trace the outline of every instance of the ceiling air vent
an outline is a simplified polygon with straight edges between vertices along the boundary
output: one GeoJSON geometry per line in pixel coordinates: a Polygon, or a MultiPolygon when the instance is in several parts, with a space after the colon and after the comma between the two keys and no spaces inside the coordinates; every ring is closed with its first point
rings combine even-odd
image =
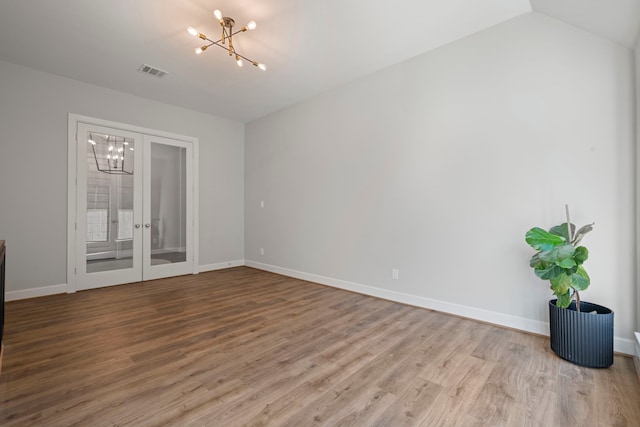
{"type": "Polygon", "coordinates": [[[169,73],[165,71],[151,66],[146,64],[142,64],[138,70],[138,71],[160,78],[169,73]]]}

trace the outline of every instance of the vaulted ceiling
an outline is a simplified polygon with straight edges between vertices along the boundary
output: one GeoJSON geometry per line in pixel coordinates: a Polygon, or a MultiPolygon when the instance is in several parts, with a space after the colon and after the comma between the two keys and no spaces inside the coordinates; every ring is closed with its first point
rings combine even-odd
{"type": "Polygon", "coordinates": [[[244,122],[254,119],[471,34],[532,10],[546,14],[630,48],[636,43],[640,19],[640,0],[398,0],[391,2],[376,0],[180,0],[111,0],[102,2],[81,0],[0,0],[0,59],[66,77],[147,98],[244,122]],[[249,65],[239,68],[224,50],[212,47],[198,56],[193,52],[202,42],[185,31],[190,25],[214,39],[218,38],[221,28],[212,14],[218,8],[240,26],[252,19],[258,22],[258,29],[234,36],[234,45],[241,54],[267,65],[267,72],[249,65]],[[143,63],[169,72],[163,78],[153,77],[137,71],[143,63]]]}

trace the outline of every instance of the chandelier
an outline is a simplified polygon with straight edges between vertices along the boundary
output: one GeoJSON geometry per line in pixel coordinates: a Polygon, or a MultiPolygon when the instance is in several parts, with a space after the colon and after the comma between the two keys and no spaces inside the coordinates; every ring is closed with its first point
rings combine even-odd
{"type": "Polygon", "coordinates": [[[230,56],[234,58],[238,66],[242,67],[244,64],[244,60],[264,71],[266,70],[266,65],[250,59],[236,51],[233,45],[233,36],[239,33],[249,30],[254,30],[257,26],[256,22],[252,20],[238,30],[234,31],[235,22],[233,18],[223,16],[221,11],[216,9],[213,13],[216,18],[219,22],[222,29],[221,38],[215,41],[209,38],[205,34],[198,32],[194,27],[189,27],[187,31],[193,36],[197,37],[209,43],[195,49],[195,53],[199,55],[208,48],[214,45],[226,50],[230,56]]]}
{"type": "Polygon", "coordinates": [[[88,142],[92,146],[93,157],[97,170],[104,173],[116,175],[133,175],[133,169],[132,160],[128,161],[127,153],[133,151],[133,140],[129,138],[119,137],[111,135],[94,134],[90,132],[88,142]]]}

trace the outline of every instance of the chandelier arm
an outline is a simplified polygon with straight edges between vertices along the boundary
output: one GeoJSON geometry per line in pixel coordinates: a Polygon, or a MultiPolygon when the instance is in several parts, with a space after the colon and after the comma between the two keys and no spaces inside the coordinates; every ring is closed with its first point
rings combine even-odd
{"type": "Polygon", "coordinates": [[[222,39],[224,44],[224,39],[230,40],[232,35],[228,30],[227,32],[227,27],[223,25],[222,26],[224,37],[222,39]]]}
{"type": "Polygon", "coordinates": [[[246,31],[241,29],[239,30],[238,30],[230,34],[229,37],[231,37],[237,34],[246,31]]]}
{"type": "MultiPolygon", "coordinates": [[[[217,44],[222,42],[224,40],[221,38],[215,41],[203,35],[204,36],[203,40],[205,40],[211,43],[212,44],[217,44]]],[[[235,32],[225,36],[228,38],[237,34],[243,32],[243,30],[239,30],[235,32]]]]}
{"type": "MultiPolygon", "coordinates": [[[[239,53],[234,49],[233,51],[233,55],[234,54],[249,62],[253,64],[257,63],[258,62],[254,61],[239,53]]],[[[208,46],[215,45],[227,51],[229,50],[228,48],[222,45],[218,42],[210,42],[212,43],[208,46]]]]}
{"type": "MultiPolygon", "coordinates": [[[[211,45],[215,45],[227,51],[229,50],[229,48],[221,44],[222,40],[223,39],[220,39],[216,41],[212,40],[207,37],[204,39],[210,43],[206,46],[207,48],[213,46],[211,45]]],[[[233,54],[237,55],[242,58],[252,63],[256,62],[239,53],[233,47],[233,54]]],[[[242,30],[240,30],[230,35],[234,35],[240,32],[242,32],[242,30]]]]}
{"type": "Polygon", "coordinates": [[[255,64],[256,62],[239,53],[234,49],[234,54],[243,59],[251,63],[251,64],[255,64]]]}

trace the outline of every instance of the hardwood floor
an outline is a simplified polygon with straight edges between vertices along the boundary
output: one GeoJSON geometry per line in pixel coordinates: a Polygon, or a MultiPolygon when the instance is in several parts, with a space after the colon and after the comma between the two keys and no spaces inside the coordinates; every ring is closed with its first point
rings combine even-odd
{"type": "Polygon", "coordinates": [[[616,356],[612,368],[599,370],[577,367],[557,357],[549,349],[548,338],[540,337],[255,270],[243,266],[221,271],[7,303],[4,364],[0,382],[0,425],[93,426],[340,426],[556,426],[579,425],[608,426],[640,426],[640,388],[631,357],[616,356]]]}

